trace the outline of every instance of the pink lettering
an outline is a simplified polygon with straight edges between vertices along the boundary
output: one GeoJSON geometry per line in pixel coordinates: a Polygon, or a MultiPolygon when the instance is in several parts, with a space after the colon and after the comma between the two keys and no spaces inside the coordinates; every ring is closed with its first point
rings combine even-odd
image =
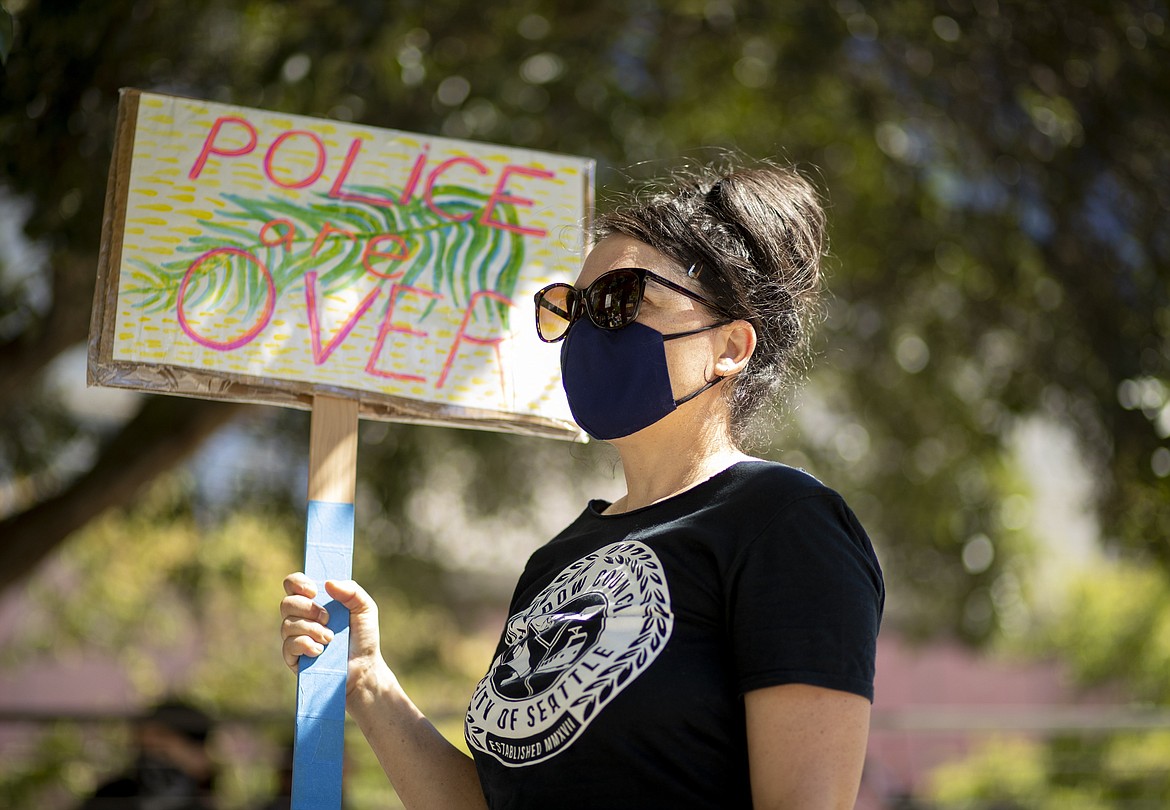
{"type": "Polygon", "coordinates": [[[304,188],[313,184],[322,174],[326,164],[326,152],[325,147],[319,136],[310,131],[285,131],[279,135],[268,149],[263,163],[265,174],[270,181],[283,188],[290,189],[304,188]],[[274,157],[283,144],[290,139],[297,136],[308,137],[316,148],[316,165],[313,171],[306,177],[298,181],[286,182],[278,178],[275,174],[272,166],[274,157]]]}
{"type": "Polygon", "coordinates": [[[458,156],[445,161],[434,169],[428,179],[424,194],[424,199],[429,209],[438,215],[450,220],[463,222],[472,219],[473,214],[457,215],[449,213],[440,207],[433,199],[434,188],[439,177],[453,166],[461,164],[467,164],[471,166],[481,175],[489,174],[488,168],[481,162],[473,158],[465,156],[458,156]]]}
{"type": "Polygon", "coordinates": [[[403,275],[405,270],[401,269],[388,273],[381,272],[373,267],[370,260],[371,256],[396,261],[402,261],[408,259],[412,252],[404,237],[397,234],[379,234],[368,240],[363,251],[362,260],[363,267],[371,274],[385,279],[394,279],[403,275]],[[385,240],[391,241],[396,245],[396,249],[390,252],[378,250],[377,244],[385,240]]]}
{"type": "Polygon", "coordinates": [[[379,287],[373,288],[344,322],[341,328],[322,349],[321,343],[317,296],[317,272],[311,271],[306,274],[305,283],[306,304],[314,361],[317,366],[323,364],[338,346],[343,342],[366,311],[370,308],[380,291],[379,287]]]}
{"type": "Polygon", "coordinates": [[[403,294],[413,294],[432,299],[442,299],[441,295],[433,291],[405,285],[394,284],[391,289],[389,303],[369,360],[366,367],[366,372],[376,376],[410,382],[426,382],[426,378],[420,375],[403,374],[378,368],[377,362],[382,351],[387,335],[391,332],[410,335],[416,337],[427,337],[429,333],[393,323],[394,310],[399,296],[403,294]]]}
{"type": "Polygon", "coordinates": [[[201,152],[190,170],[188,177],[193,180],[199,177],[210,155],[214,154],[226,157],[238,157],[249,153],[257,146],[257,133],[252,124],[245,120],[234,116],[223,116],[216,120],[210,130],[201,152]],[[249,140],[247,145],[236,149],[215,149],[215,142],[223,125],[228,123],[235,124],[244,128],[248,134],[249,140]]]}
{"type": "Polygon", "coordinates": [[[283,243],[285,250],[291,252],[294,247],[296,228],[295,224],[289,220],[281,218],[269,221],[262,226],[259,233],[260,243],[268,247],[274,247],[283,243]],[[286,230],[283,234],[277,234],[274,242],[271,235],[277,226],[284,226],[286,230]]]}
{"type": "Polygon", "coordinates": [[[499,344],[503,341],[503,337],[489,338],[475,337],[467,333],[468,324],[476,304],[481,298],[486,298],[500,302],[510,307],[515,306],[511,300],[499,293],[493,291],[479,290],[473,294],[465,312],[461,325],[443,366],[443,370],[436,384],[436,388],[443,387],[452,366],[457,353],[464,341],[475,345],[494,346],[499,372],[501,391],[506,394],[506,387],[502,360],[500,353],[499,344]]]}
{"type": "Polygon", "coordinates": [[[184,275],[180,285],[177,302],[177,315],[180,326],[185,333],[199,344],[220,351],[229,351],[240,347],[250,342],[265,328],[273,315],[276,298],[275,284],[267,266],[250,253],[231,247],[220,247],[206,252],[193,261],[184,275]],[[265,306],[258,321],[240,337],[229,341],[216,341],[198,334],[190,324],[187,318],[184,307],[187,290],[191,279],[204,262],[216,256],[225,255],[239,256],[257,265],[264,276],[267,287],[265,306]]]}
{"type": "Polygon", "coordinates": [[[533,205],[532,200],[507,193],[506,188],[509,177],[513,174],[517,174],[549,180],[555,176],[553,172],[532,167],[508,165],[501,173],[490,199],[479,219],[480,224],[496,227],[516,233],[541,237],[548,235],[545,229],[532,228],[501,221],[493,218],[495,207],[500,203],[529,207],[533,205]]]}

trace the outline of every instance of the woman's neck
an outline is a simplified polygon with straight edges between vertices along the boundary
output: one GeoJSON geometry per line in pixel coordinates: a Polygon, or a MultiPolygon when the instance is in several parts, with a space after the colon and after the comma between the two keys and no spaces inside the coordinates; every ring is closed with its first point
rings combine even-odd
{"type": "Polygon", "coordinates": [[[614,442],[621,457],[627,490],[627,494],[616,501],[606,510],[607,514],[615,514],[641,508],[678,494],[699,484],[738,462],[753,459],[736,447],[728,435],[713,435],[701,432],[672,442],[661,436],[645,437],[645,441],[614,442]]]}

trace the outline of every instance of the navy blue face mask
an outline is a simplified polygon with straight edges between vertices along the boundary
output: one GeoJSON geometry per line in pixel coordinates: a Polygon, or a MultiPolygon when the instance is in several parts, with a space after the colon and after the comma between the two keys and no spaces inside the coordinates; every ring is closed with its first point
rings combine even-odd
{"type": "Polygon", "coordinates": [[[726,325],[727,321],[689,331],[665,335],[643,324],[635,322],[616,330],[602,330],[585,317],[572,325],[561,346],[562,381],[571,411],[577,424],[594,438],[604,440],[628,436],[659,421],[677,408],[725,379],[718,376],[695,391],[677,400],[673,399],[664,345],[665,340],[680,338],[726,325]]]}

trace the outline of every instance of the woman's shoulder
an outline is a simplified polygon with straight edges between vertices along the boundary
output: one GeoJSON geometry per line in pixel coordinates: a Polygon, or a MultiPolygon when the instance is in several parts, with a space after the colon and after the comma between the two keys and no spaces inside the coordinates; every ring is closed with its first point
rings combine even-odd
{"type": "Polygon", "coordinates": [[[873,556],[871,543],[865,530],[843,497],[836,491],[806,471],[777,462],[762,461],[737,464],[720,499],[723,515],[740,528],[745,547],[764,541],[795,549],[809,543],[822,547],[839,544],[869,557],[873,556]]]}
{"type": "Polygon", "coordinates": [[[806,471],[780,462],[757,459],[738,463],[724,471],[726,493],[729,498],[762,498],[778,507],[808,497],[820,496],[835,499],[840,497],[837,492],[806,471]]]}

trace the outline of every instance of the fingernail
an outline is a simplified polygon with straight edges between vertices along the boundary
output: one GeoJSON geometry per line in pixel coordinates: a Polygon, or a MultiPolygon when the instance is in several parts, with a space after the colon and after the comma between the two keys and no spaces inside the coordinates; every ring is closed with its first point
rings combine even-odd
{"type": "Polygon", "coordinates": [[[326,643],[331,643],[334,637],[334,633],[326,629],[323,635],[326,643]]]}
{"type": "Polygon", "coordinates": [[[319,644],[314,644],[313,647],[314,650],[318,655],[324,652],[325,647],[319,644]]]}

